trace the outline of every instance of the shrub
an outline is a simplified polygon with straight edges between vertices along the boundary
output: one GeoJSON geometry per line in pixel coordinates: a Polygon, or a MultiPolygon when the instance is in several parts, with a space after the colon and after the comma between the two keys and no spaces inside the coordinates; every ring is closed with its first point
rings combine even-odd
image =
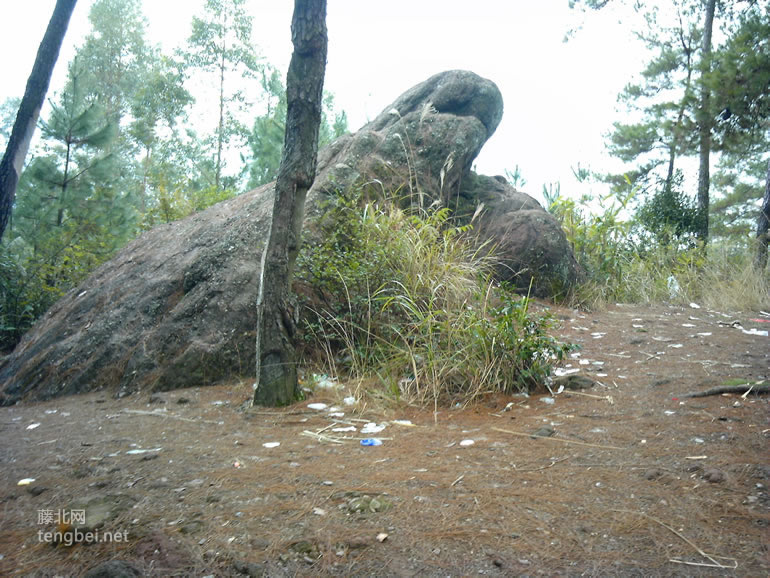
{"type": "Polygon", "coordinates": [[[306,302],[306,337],[310,343],[321,344],[331,375],[344,371],[360,379],[375,377],[392,394],[415,404],[466,403],[485,393],[533,389],[549,375],[553,360],[562,359],[571,346],[560,344],[546,333],[553,321],[547,313],[537,314],[530,311],[530,300],[490,281],[494,262],[488,249],[480,250],[473,240],[471,226],[458,227],[452,223],[450,210],[436,206],[409,212],[392,200],[364,203],[358,194],[334,197],[317,225],[319,240],[307,243],[298,261],[298,279],[313,290],[306,302]]]}
{"type": "MultiPolygon", "coordinates": [[[[695,301],[714,308],[744,310],[770,307],[770,278],[767,272],[757,271],[752,265],[753,244],[747,238],[738,236],[714,239],[706,250],[687,237],[685,229],[667,228],[662,224],[654,231],[648,230],[645,219],[632,215],[628,206],[631,197],[595,199],[587,195],[578,201],[557,196],[551,200],[550,211],[560,220],[578,261],[588,273],[588,281],[574,291],[571,297],[575,305],[591,308],[608,302],[684,304],[695,301]]],[[[640,212],[643,218],[647,209],[643,206],[640,212]]]]}

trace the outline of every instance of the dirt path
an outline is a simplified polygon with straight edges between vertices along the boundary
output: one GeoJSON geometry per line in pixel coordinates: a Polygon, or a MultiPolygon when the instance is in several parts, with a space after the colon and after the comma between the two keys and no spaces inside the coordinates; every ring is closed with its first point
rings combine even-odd
{"type": "Polygon", "coordinates": [[[116,400],[105,392],[0,409],[0,522],[0,575],[76,575],[108,560],[119,560],[145,575],[390,576],[544,575],[637,576],[765,576],[770,573],[768,395],[723,395],[686,399],[680,395],[726,384],[767,380],[770,366],[770,338],[743,331],[769,329],[757,314],[728,315],[693,308],[617,306],[595,315],[556,309],[564,325],[559,334],[583,347],[568,366],[600,383],[590,390],[560,393],[551,404],[544,397],[495,397],[473,408],[420,411],[369,403],[344,406],[345,391],[329,391],[283,411],[240,409],[251,390],[247,384],[175,391],[149,398],[147,394],[116,400]],[[126,541],[54,547],[45,541],[62,517],[82,511],[101,534],[121,532],[126,541]],[[306,407],[311,402],[339,406],[342,417],[306,407]],[[370,422],[387,426],[378,433],[364,434],[361,427],[370,422]],[[362,447],[361,437],[381,437],[381,447],[362,447]]]}

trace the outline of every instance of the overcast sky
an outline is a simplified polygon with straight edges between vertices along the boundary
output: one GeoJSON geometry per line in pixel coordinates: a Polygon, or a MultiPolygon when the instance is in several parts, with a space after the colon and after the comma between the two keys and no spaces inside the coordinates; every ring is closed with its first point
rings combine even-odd
{"type": "MultiPolygon", "coordinates": [[[[539,198],[543,184],[560,181],[565,195],[578,191],[570,168],[579,164],[603,171],[618,166],[604,153],[604,135],[621,116],[616,109],[616,96],[642,67],[645,55],[630,33],[630,16],[614,12],[591,14],[586,18],[568,8],[568,0],[328,0],[329,49],[325,89],[334,93],[338,106],[346,111],[353,131],[375,116],[407,89],[437,72],[450,69],[468,69],[497,83],[505,102],[503,121],[476,161],[478,172],[497,175],[518,165],[528,182],[524,189],[539,198]],[[562,42],[566,31],[583,22],[584,26],[569,43],[562,42]]],[[[3,8],[4,31],[0,38],[2,61],[1,102],[12,95],[20,97],[56,0],[5,0],[3,8]]],[[[246,0],[254,19],[254,41],[268,61],[285,72],[291,55],[290,23],[293,4],[290,0],[246,0]]],[[[191,17],[202,12],[203,0],[144,0],[144,12],[148,22],[148,41],[161,44],[166,53],[183,44],[190,31],[191,17]]],[[[49,95],[63,85],[67,63],[89,30],[88,16],[91,0],[79,0],[58,63],[49,95]]]]}

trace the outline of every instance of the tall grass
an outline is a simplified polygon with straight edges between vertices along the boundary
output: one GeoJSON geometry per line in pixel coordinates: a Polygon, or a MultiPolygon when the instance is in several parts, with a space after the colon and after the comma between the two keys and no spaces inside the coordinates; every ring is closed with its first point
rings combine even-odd
{"type": "Polygon", "coordinates": [[[306,247],[301,258],[304,281],[313,287],[315,297],[308,300],[307,333],[310,343],[321,344],[328,372],[377,381],[388,394],[417,405],[467,403],[490,392],[529,390],[544,382],[554,361],[562,358],[571,346],[558,343],[546,333],[552,321],[548,315],[531,312],[529,299],[518,296],[490,281],[495,262],[490,251],[473,241],[471,226],[458,227],[451,222],[450,210],[436,206],[410,211],[399,208],[399,203],[387,200],[374,203],[340,197],[327,210],[334,230],[324,231],[323,239],[306,247]]]}
{"type": "Polygon", "coordinates": [[[574,200],[556,199],[550,210],[561,222],[578,260],[588,274],[588,281],[575,289],[571,297],[573,305],[595,308],[614,302],[651,304],[656,303],[685,304],[698,301],[708,307],[738,311],[770,308],[770,270],[759,271],[753,266],[754,245],[751,239],[740,238],[716,239],[705,250],[695,242],[677,238],[672,231],[663,236],[669,242],[662,242],[646,233],[633,218],[621,218],[626,206],[623,202],[601,206],[599,213],[588,209],[591,199],[574,200]]]}

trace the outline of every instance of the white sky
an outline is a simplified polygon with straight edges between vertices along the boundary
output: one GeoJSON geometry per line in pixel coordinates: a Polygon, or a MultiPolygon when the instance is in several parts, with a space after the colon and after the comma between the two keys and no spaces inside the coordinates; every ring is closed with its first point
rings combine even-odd
{"type": "MultiPolygon", "coordinates": [[[[543,184],[561,181],[562,194],[573,195],[579,191],[570,168],[577,165],[603,171],[618,167],[604,151],[604,135],[620,117],[616,110],[616,96],[642,67],[646,56],[632,37],[630,21],[619,22],[619,14],[611,12],[594,13],[583,19],[579,13],[568,10],[568,0],[328,0],[329,50],[325,88],[335,94],[336,104],[347,112],[351,131],[373,118],[408,88],[442,70],[465,68],[496,82],[506,103],[503,120],[477,160],[477,171],[493,176],[518,165],[528,182],[524,189],[539,198],[543,184]],[[565,31],[584,20],[585,26],[569,43],[562,43],[565,31]]],[[[3,0],[3,33],[0,37],[2,60],[0,100],[21,95],[56,0],[3,0]]],[[[254,40],[267,60],[285,72],[291,55],[290,28],[292,0],[246,0],[254,17],[254,40]]],[[[203,0],[143,0],[149,42],[160,43],[166,53],[183,44],[189,34],[192,15],[202,13],[203,0]]],[[[78,0],[48,96],[63,86],[67,64],[89,29],[88,16],[91,0],[78,0]]]]}

